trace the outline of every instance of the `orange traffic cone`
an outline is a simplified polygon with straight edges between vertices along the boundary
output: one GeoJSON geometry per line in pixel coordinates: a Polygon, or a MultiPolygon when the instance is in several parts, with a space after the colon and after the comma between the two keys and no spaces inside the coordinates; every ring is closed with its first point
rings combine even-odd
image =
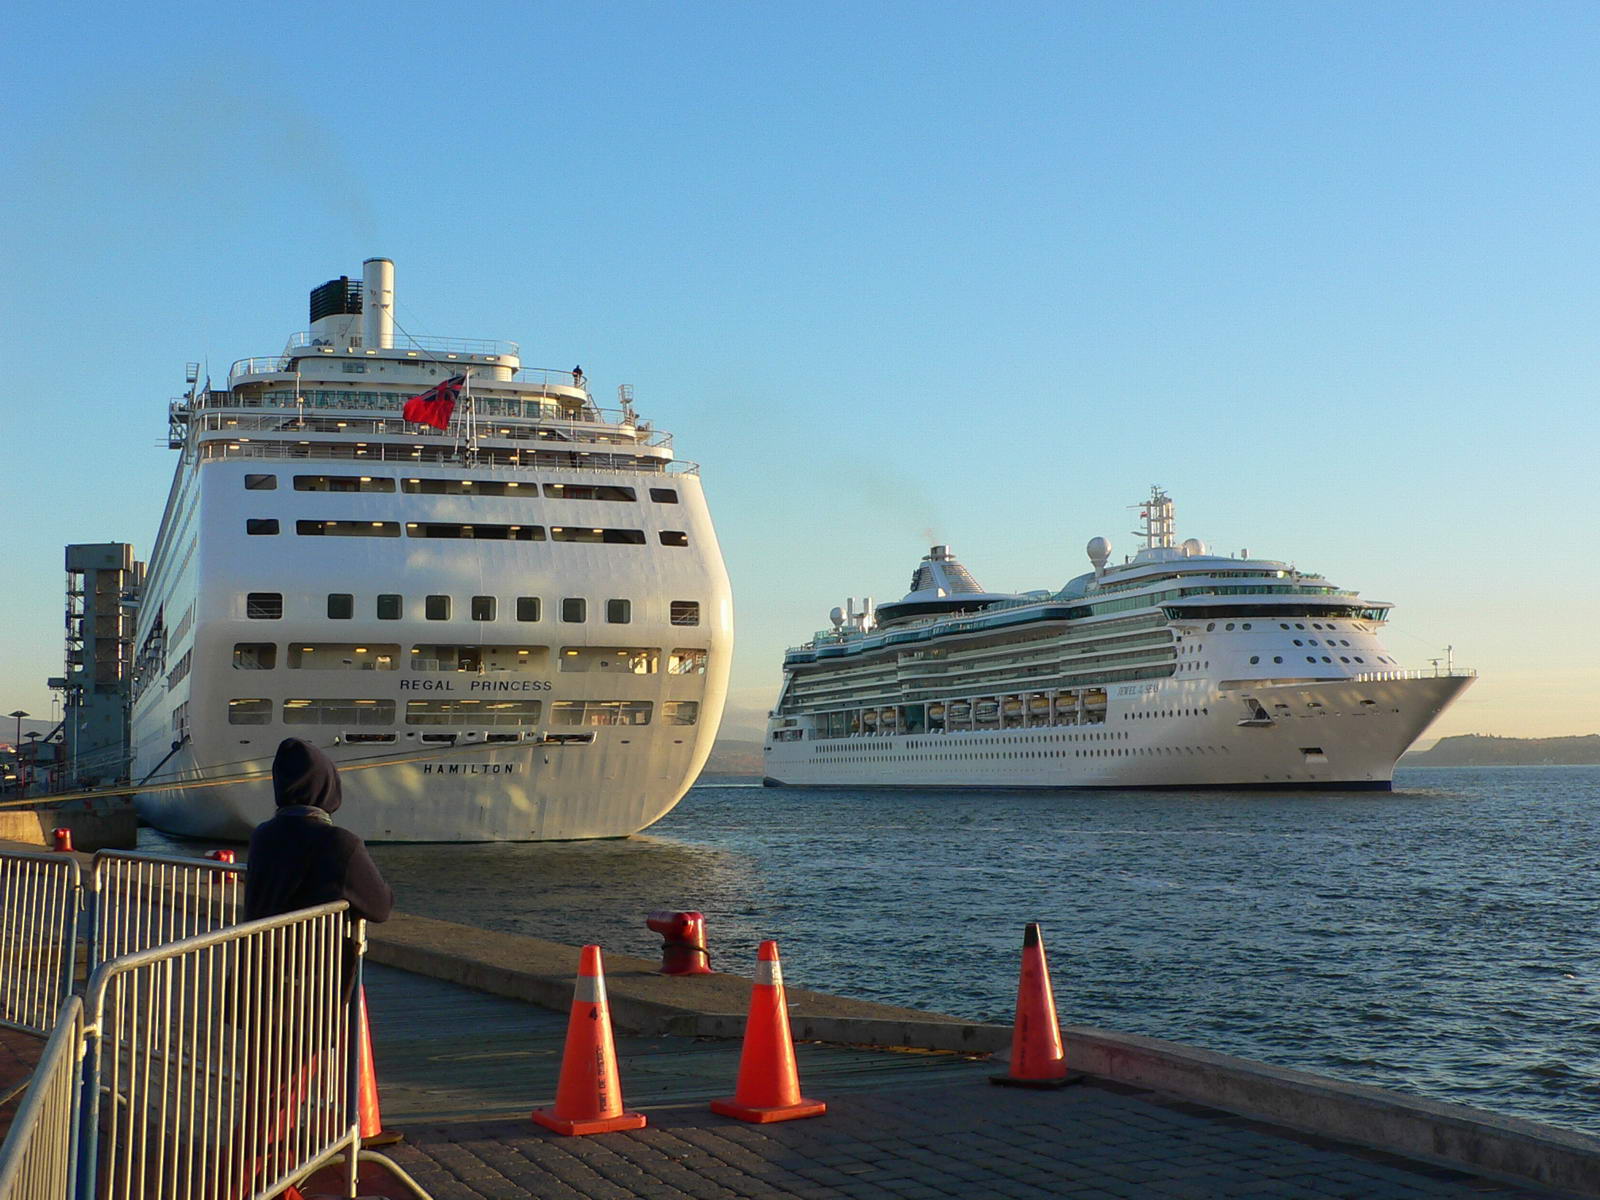
{"type": "Polygon", "coordinates": [[[554,1109],[534,1110],[533,1121],[562,1135],[582,1135],[643,1128],[646,1124],[645,1114],[624,1112],[599,945],[583,946],[554,1109]]]}
{"type": "Polygon", "coordinates": [[[1009,1070],[1006,1074],[991,1076],[992,1083],[1041,1088],[1060,1087],[1083,1078],[1068,1071],[1039,924],[1030,922],[1025,929],[1018,995],[1009,1070]]]}
{"type": "Polygon", "coordinates": [[[360,1015],[360,1038],[358,1072],[358,1116],[360,1136],[364,1144],[382,1146],[396,1143],[404,1139],[401,1132],[383,1129],[365,993],[363,986],[359,992],[360,1015]]]}
{"type": "Polygon", "coordinates": [[[754,1123],[767,1123],[823,1115],[827,1104],[801,1097],[776,941],[768,940],[760,943],[756,977],[754,982],[735,1095],[732,1099],[711,1101],[710,1108],[716,1113],[754,1123]]]}

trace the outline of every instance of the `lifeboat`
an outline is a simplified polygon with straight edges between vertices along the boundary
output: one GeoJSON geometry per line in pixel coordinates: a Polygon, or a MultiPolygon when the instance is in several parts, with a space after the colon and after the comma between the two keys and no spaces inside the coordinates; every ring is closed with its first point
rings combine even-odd
{"type": "Polygon", "coordinates": [[[997,718],[999,710],[998,702],[994,700],[982,700],[977,702],[974,708],[974,719],[981,721],[991,721],[997,718]]]}
{"type": "Polygon", "coordinates": [[[876,710],[863,710],[861,718],[863,726],[875,726],[878,722],[878,714],[876,710]]]}
{"type": "Polygon", "coordinates": [[[1091,689],[1084,695],[1084,702],[1086,707],[1102,708],[1106,706],[1107,698],[1104,689],[1091,689]]]}
{"type": "Polygon", "coordinates": [[[1036,695],[1029,698],[1029,709],[1032,714],[1048,714],[1050,707],[1050,702],[1048,697],[1043,695],[1036,695]]]}
{"type": "Polygon", "coordinates": [[[1007,716],[1018,715],[1022,712],[1022,704],[1021,700],[1014,698],[1009,698],[1004,703],[1004,711],[1007,716]]]}
{"type": "Polygon", "coordinates": [[[929,705],[927,712],[929,720],[939,720],[943,718],[945,714],[945,705],[941,703],[934,703],[929,705]]]}
{"type": "Polygon", "coordinates": [[[951,719],[964,720],[970,715],[971,709],[970,702],[964,701],[953,701],[949,706],[948,712],[951,719]]]}

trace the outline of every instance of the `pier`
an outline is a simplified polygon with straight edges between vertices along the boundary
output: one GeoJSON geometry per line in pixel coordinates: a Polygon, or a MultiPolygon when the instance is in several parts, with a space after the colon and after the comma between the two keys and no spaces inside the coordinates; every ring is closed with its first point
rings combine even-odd
{"type": "MultiPolygon", "coordinates": [[[[1087,1076],[1081,1084],[1046,1092],[989,1085],[1009,1045],[1010,1029],[790,987],[787,996],[802,1085],[829,1106],[823,1118],[753,1126],[711,1113],[707,1102],[732,1091],[751,982],[738,974],[662,977],[654,960],[607,954],[606,979],[626,1105],[649,1116],[643,1130],[562,1138],[534,1125],[528,1114],[554,1099],[578,959],[577,948],[408,914],[369,930],[366,982],[385,1124],[406,1134],[386,1155],[437,1200],[532,1196],[717,1200],[739,1198],[1142,1197],[1542,1198],[1600,1196],[1600,1139],[1455,1105],[1441,1104],[1142,1037],[1068,1025],[1063,1029],[1069,1066],[1087,1076]]],[[[17,1112],[18,1086],[44,1043],[34,1034],[5,1029],[0,1046],[0,1128],[17,1112]]],[[[362,1194],[407,1195],[379,1174],[363,1175],[362,1194]]],[[[329,1168],[307,1192],[339,1192],[329,1168]]]]}

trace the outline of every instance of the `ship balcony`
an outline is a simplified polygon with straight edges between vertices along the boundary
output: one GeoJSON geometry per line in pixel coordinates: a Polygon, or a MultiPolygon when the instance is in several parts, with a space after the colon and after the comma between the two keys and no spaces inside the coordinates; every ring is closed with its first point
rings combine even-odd
{"type": "MultiPolygon", "coordinates": [[[[213,405],[191,423],[200,439],[254,437],[260,434],[287,436],[306,434],[333,435],[342,439],[403,438],[423,442],[429,439],[455,441],[459,434],[405,422],[397,405],[386,403],[374,410],[388,415],[380,417],[355,415],[355,408],[345,415],[323,408],[306,417],[292,405],[272,415],[213,405]]],[[[568,420],[555,415],[531,418],[519,412],[480,412],[477,418],[479,442],[528,442],[625,446],[670,457],[674,436],[664,431],[586,420],[568,420]]]]}
{"type": "Polygon", "coordinates": [[[412,441],[408,432],[403,440],[330,443],[282,439],[256,440],[219,435],[201,441],[198,448],[201,461],[238,460],[269,462],[348,462],[354,465],[383,464],[471,466],[474,470],[569,471],[586,475],[598,472],[631,472],[666,475],[699,475],[699,464],[647,452],[614,453],[575,446],[560,450],[552,449],[558,442],[519,448],[482,444],[471,454],[451,438],[426,442],[412,441]]]}

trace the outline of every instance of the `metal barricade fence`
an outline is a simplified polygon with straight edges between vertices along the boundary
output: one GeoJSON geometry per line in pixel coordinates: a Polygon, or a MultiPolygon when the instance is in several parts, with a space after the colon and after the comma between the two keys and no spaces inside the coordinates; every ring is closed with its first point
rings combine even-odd
{"type": "Polygon", "coordinates": [[[95,908],[90,967],[130,953],[235,925],[242,918],[245,871],[243,865],[192,858],[143,855],[129,852],[101,851],[95,855],[93,869],[95,908]]]}
{"type": "Polygon", "coordinates": [[[70,994],[74,980],[79,919],[82,903],[81,869],[73,855],[0,850],[0,1024],[48,1036],[64,999],[70,994]]]}
{"type": "Polygon", "coordinates": [[[80,1094],[78,1070],[83,1042],[82,1001],[72,996],[60,1006],[56,1023],[34,1072],[30,1085],[0,1150],[0,1200],[68,1200],[72,1196],[80,1094]]]}
{"type": "Polygon", "coordinates": [[[181,1196],[196,1200],[239,1200],[276,1195],[320,1165],[359,1148],[352,1015],[345,973],[358,970],[364,927],[340,902],[205,933],[121,956],[96,968],[85,995],[87,1034],[80,1193],[108,1199],[181,1196]]]}

